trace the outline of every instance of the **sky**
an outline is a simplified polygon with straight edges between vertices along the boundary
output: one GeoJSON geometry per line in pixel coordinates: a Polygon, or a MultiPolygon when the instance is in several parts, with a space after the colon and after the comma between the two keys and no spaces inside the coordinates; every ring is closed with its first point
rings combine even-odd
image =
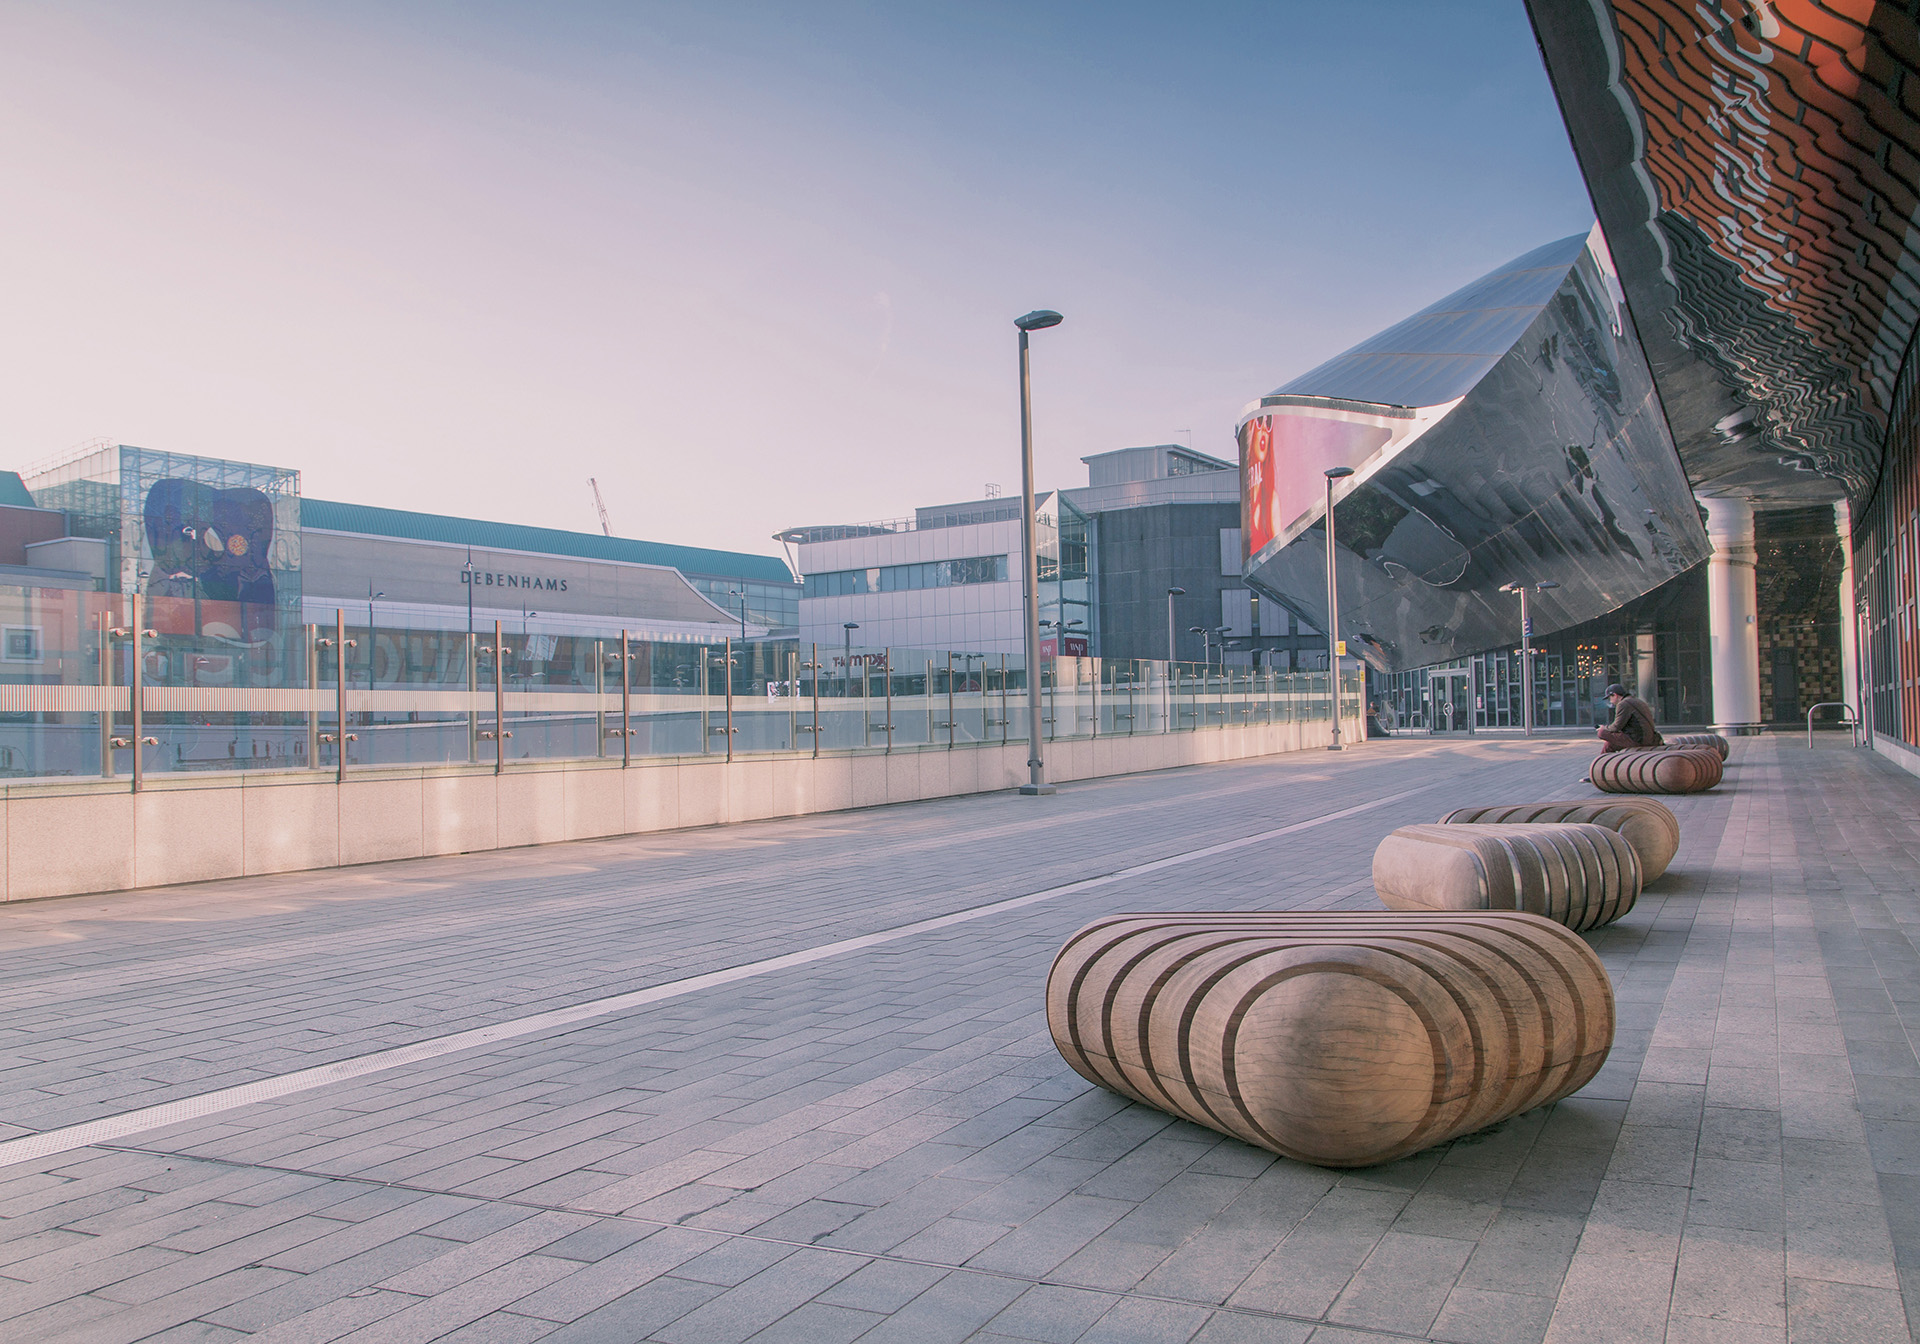
{"type": "Polygon", "coordinates": [[[307,496],[593,531],[595,477],[618,535],[771,554],[788,526],[892,518],[1020,485],[1015,316],[1045,306],[1067,320],[1033,338],[1036,475],[1040,489],[1085,485],[1083,455],[1168,441],[1231,458],[1236,416],[1259,395],[1522,252],[1589,227],[1592,213],[1520,0],[1209,3],[744,3],[139,3],[9,0],[0,9],[0,468],[21,469],[97,439],[299,469],[307,496]]]}

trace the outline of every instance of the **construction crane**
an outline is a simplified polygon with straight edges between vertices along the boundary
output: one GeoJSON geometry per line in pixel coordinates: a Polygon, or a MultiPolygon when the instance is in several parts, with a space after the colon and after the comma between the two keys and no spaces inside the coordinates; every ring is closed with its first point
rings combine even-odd
{"type": "Polygon", "coordinates": [[[589,482],[592,492],[600,524],[604,535],[611,537],[610,520],[595,478],[590,478],[589,482]]]}

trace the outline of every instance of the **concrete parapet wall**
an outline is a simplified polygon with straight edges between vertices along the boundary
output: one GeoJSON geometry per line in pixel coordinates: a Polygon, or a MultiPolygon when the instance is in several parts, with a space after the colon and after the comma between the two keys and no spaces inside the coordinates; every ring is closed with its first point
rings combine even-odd
{"type": "MultiPolygon", "coordinates": [[[[529,762],[504,771],[469,766],[355,771],[343,785],[329,773],[198,775],[152,778],[137,795],[122,780],[14,787],[0,802],[0,842],[5,843],[4,900],[21,900],[653,832],[1010,789],[1026,780],[1026,746],[1019,744],[938,746],[806,757],[668,758],[637,761],[624,770],[617,761],[529,762]]],[[[1330,725],[1324,721],[1214,728],[1183,733],[1056,741],[1047,747],[1047,778],[1054,783],[1278,754],[1326,744],[1330,725]]],[[[1342,728],[1349,743],[1365,740],[1357,718],[1342,728]]]]}

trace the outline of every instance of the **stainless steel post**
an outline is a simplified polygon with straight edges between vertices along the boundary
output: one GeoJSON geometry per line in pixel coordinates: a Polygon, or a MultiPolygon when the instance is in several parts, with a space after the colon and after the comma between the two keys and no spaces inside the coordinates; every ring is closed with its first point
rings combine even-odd
{"type": "Polygon", "coordinates": [[[504,644],[502,623],[496,619],[493,653],[494,673],[495,727],[494,734],[496,749],[495,774],[501,774],[504,770],[504,743],[508,735],[504,725],[504,644]]]}
{"type": "Polygon", "coordinates": [[[308,704],[306,746],[306,761],[309,768],[318,768],[319,722],[319,641],[315,624],[305,626],[308,704]]]}
{"type": "Polygon", "coordinates": [[[102,611],[99,616],[98,646],[99,682],[103,692],[99,717],[101,774],[103,778],[113,778],[112,727],[114,715],[112,690],[111,618],[109,613],[102,611]]]}
{"type": "Polygon", "coordinates": [[[466,674],[468,705],[469,764],[476,764],[479,738],[477,699],[477,637],[470,628],[466,640],[466,674]]]}
{"type": "Polygon", "coordinates": [[[336,769],[336,783],[344,784],[346,779],[348,723],[346,707],[347,672],[347,644],[344,634],[344,610],[336,609],[336,745],[337,754],[336,769]]]}
{"type": "Polygon", "coordinates": [[[730,763],[733,758],[733,739],[734,735],[733,714],[732,640],[729,636],[723,643],[722,671],[725,689],[725,716],[726,758],[730,763]]]}
{"type": "Polygon", "coordinates": [[[820,667],[818,655],[818,641],[811,643],[811,686],[812,690],[813,758],[818,759],[820,747],[820,667]]]}
{"type": "Polygon", "coordinates": [[[605,721],[605,653],[603,640],[594,640],[594,658],[596,673],[595,696],[596,718],[596,758],[605,758],[604,742],[607,735],[605,721]]]}
{"type": "Polygon", "coordinates": [[[630,663],[632,656],[629,646],[628,630],[623,629],[620,638],[621,655],[620,659],[621,673],[621,721],[622,763],[623,769],[630,766],[631,756],[630,743],[632,734],[630,705],[631,691],[630,663]]]}
{"type": "Polygon", "coordinates": [[[956,744],[956,712],[953,671],[953,653],[949,651],[947,657],[947,692],[949,745],[950,749],[956,744]]]}

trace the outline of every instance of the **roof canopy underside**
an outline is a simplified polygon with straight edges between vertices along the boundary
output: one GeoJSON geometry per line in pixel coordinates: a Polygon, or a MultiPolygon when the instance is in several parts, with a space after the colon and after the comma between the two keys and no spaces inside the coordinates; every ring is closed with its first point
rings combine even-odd
{"type": "Polygon", "coordinates": [[[1846,497],[1861,509],[1876,490],[1893,389],[1920,316],[1920,123],[1909,77],[1920,63],[1920,33],[1907,7],[1864,0],[1773,0],[1767,5],[1692,5],[1673,0],[1596,0],[1591,5],[1528,0],[1534,26],[1688,474],[1699,494],[1745,495],[1766,506],[1808,505],[1846,497]]]}

